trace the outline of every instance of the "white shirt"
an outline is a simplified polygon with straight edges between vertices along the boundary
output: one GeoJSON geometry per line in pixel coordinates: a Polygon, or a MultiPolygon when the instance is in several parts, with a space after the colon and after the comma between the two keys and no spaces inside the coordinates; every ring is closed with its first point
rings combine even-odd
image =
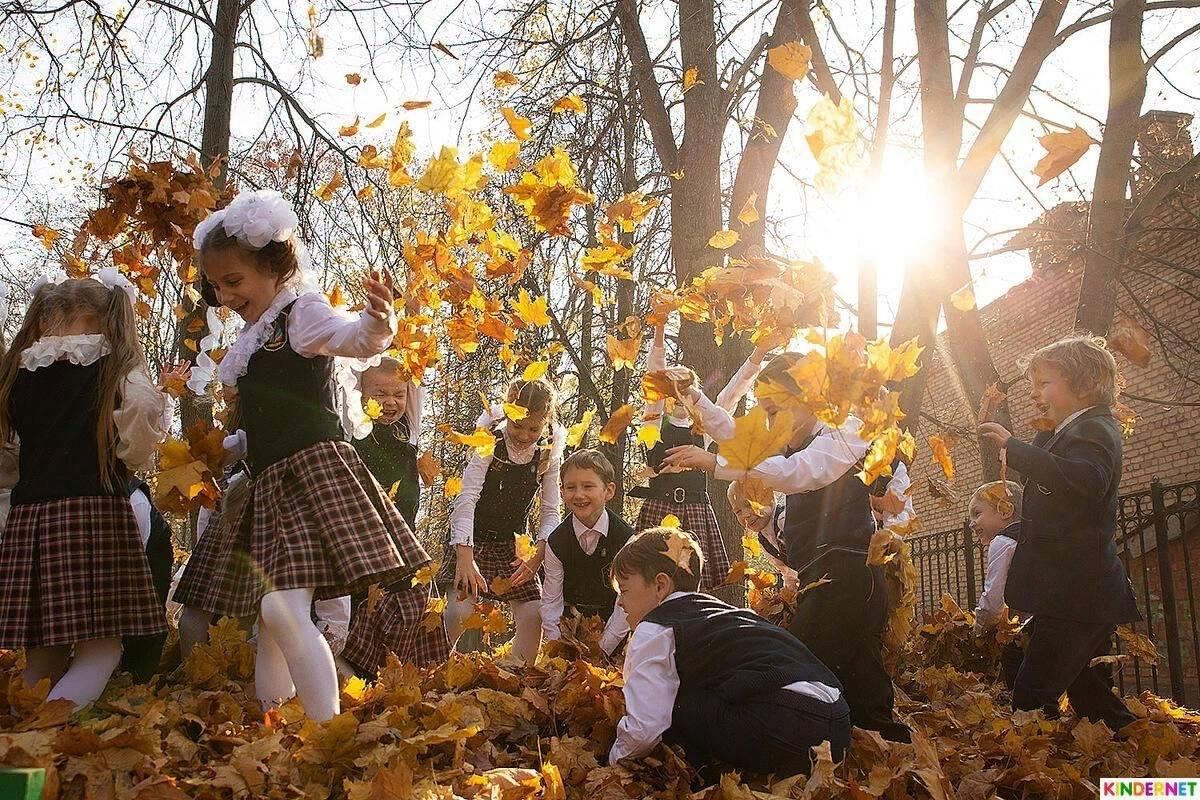
{"type": "Polygon", "coordinates": [[[999,622],[1005,612],[1004,592],[1008,571],[1018,542],[1001,533],[993,538],[989,545],[987,555],[987,567],[983,591],[979,597],[975,613],[974,632],[978,634],[999,622]]]}
{"type": "Polygon", "coordinates": [[[313,611],[317,621],[317,628],[326,636],[335,655],[339,655],[345,645],[349,632],[351,612],[351,599],[349,595],[330,599],[313,601],[313,611]]]}
{"type": "Polygon", "coordinates": [[[911,482],[911,478],[905,464],[901,460],[893,471],[892,480],[888,483],[887,492],[904,501],[904,506],[900,512],[893,514],[886,511],[880,512],[880,526],[885,528],[890,527],[902,527],[912,521],[916,517],[911,495],[908,492],[911,482]]]}
{"type": "MultiPolygon", "coordinates": [[[[726,386],[717,396],[715,405],[731,414],[739,402],[748,392],[754,380],[762,368],[762,364],[755,364],[748,359],[734,375],[726,386]]],[[[648,354],[647,371],[660,371],[666,369],[665,348],[653,343],[648,354]]],[[[660,400],[647,405],[642,418],[648,422],[656,420],[662,423],[665,400],[660,400]]],[[[681,417],[678,421],[673,417],[668,417],[666,422],[680,427],[691,427],[691,418],[681,417]]],[[[714,440],[706,430],[704,438],[706,445],[714,440]]]]}
{"type": "MultiPolygon", "coordinates": [[[[560,621],[565,609],[564,590],[564,568],[560,560],[551,548],[547,547],[545,552],[544,577],[540,610],[544,637],[548,640],[560,639],[560,621]]],[[[607,654],[611,654],[630,631],[624,610],[618,603],[607,621],[600,642],[601,649],[607,654]]],[[[573,531],[585,552],[591,556],[598,543],[590,549],[585,545],[585,535],[590,529],[599,532],[602,540],[607,537],[609,530],[609,513],[605,508],[593,527],[589,528],[576,517],[571,518],[573,531]]]]}
{"type": "MultiPolygon", "coordinates": [[[[642,755],[657,745],[671,724],[673,710],[680,683],[675,657],[674,632],[671,628],[642,620],[633,632],[626,655],[623,673],[625,682],[623,690],[626,703],[626,713],[618,723],[616,738],[609,754],[609,763],[614,764],[621,759],[642,755]]],[[[782,688],[829,703],[836,702],[840,695],[840,690],[818,682],[797,681],[782,688]]],[[[689,594],[684,592],[673,592],[663,602],[689,594]]]]}
{"type": "MultiPolygon", "coordinates": [[[[462,476],[463,485],[450,514],[450,544],[473,546],[474,521],[476,509],[493,456],[483,457],[473,454],[462,476]]],[[[559,476],[565,442],[565,430],[556,424],[552,433],[548,467],[540,478],[540,499],[538,515],[537,538],[543,542],[561,522],[561,495],[559,476]]],[[[536,442],[521,449],[514,445],[508,435],[506,423],[500,423],[500,435],[504,436],[510,462],[527,465],[540,451],[536,442]]],[[[487,428],[503,417],[503,410],[498,407],[484,413],[477,422],[478,427],[487,428]]]]}
{"type": "Polygon", "coordinates": [[[1080,416],[1094,408],[1096,406],[1090,406],[1088,407],[1077,411],[1071,414],[1059,423],[1054,430],[1054,434],[1061,432],[1068,424],[1080,416]]]}

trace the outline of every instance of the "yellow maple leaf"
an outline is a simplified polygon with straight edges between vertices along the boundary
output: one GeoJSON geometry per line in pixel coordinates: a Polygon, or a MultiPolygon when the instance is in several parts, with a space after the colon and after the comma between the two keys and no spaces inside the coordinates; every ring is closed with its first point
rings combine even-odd
{"type": "Polygon", "coordinates": [[[380,155],[377,148],[373,145],[366,145],[361,150],[358,157],[357,162],[359,166],[365,169],[374,169],[387,168],[389,164],[389,159],[380,155]]]}
{"type": "Polygon", "coordinates": [[[529,410],[525,407],[518,404],[508,402],[504,402],[502,406],[506,417],[511,420],[516,421],[522,420],[528,416],[529,410]]]}
{"type": "Polygon", "coordinates": [[[430,584],[436,576],[441,566],[440,562],[430,562],[429,564],[417,570],[412,579],[412,586],[417,586],[430,584]]]}
{"type": "Polygon", "coordinates": [[[624,404],[613,412],[599,435],[600,441],[609,444],[614,444],[632,421],[635,411],[634,407],[630,404],[624,404]]]}
{"type": "Polygon", "coordinates": [[[514,136],[519,140],[523,142],[530,138],[532,126],[529,119],[520,115],[510,107],[505,106],[500,109],[503,116],[514,136]]]}
{"type": "Polygon", "coordinates": [[[555,102],[552,108],[552,113],[568,113],[572,112],[578,115],[582,115],[586,110],[586,104],[580,96],[575,94],[570,94],[561,98],[555,102]]]}
{"type": "Polygon", "coordinates": [[[461,492],[463,488],[463,482],[461,477],[457,476],[447,478],[444,489],[444,493],[446,497],[451,499],[458,496],[461,492]]]}
{"type": "Polygon", "coordinates": [[[364,411],[367,417],[373,421],[379,419],[383,412],[382,405],[373,397],[368,399],[364,407],[364,411]]]}
{"type": "Polygon", "coordinates": [[[570,447],[578,447],[582,443],[583,439],[591,425],[595,414],[595,409],[588,409],[583,415],[580,422],[568,427],[566,444],[570,447]]]}
{"type": "Polygon", "coordinates": [[[757,192],[752,192],[746,199],[741,209],[738,213],[737,218],[743,225],[749,225],[759,220],[760,216],[756,206],[758,199],[757,192]]]}
{"type": "Polygon", "coordinates": [[[655,422],[642,424],[638,429],[637,438],[638,442],[648,449],[653,449],[661,440],[661,436],[660,425],[655,422]]]}
{"type": "Polygon", "coordinates": [[[1039,138],[1039,142],[1047,152],[1034,168],[1033,173],[1039,177],[1040,187],[1071,167],[1097,142],[1081,128],[1077,126],[1067,133],[1058,132],[1047,134],[1039,138]]]}
{"type": "Polygon", "coordinates": [[[637,224],[644,220],[649,213],[660,204],[661,200],[657,198],[645,199],[643,193],[634,191],[626,194],[609,205],[605,211],[605,215],[609,222],[620,225],[621,229],[627,233],[633,232],[637,224]]]}
{"type": "Polygon", "coordinates": [[[768,64],[776,71],[793,81],[802,79],[807,75],[812,54],[812,49],[793,40],[768,50],[768,64]]]}
{"type": "Polygon", "coordinates": [[[627,339],[622,339],[609,334],[606,341],[607,349],[614,370],[619,371],[635,366],[643,338],[640,335],[627,339]]]}
{"type": "Polygon", "coordinates": [[[522,380],[527,381],[533,381],[537,380],[546,374],[549,366],[549,361],[536,361],[528,364],[524,369],[522,375],[522,380]]]}
{"type": "Polygon", "coordinates": [[[950,442],[948,438],[940,435],[934,435],[929,437],[929,442],[934,462],[939,464],[947,480],[954,480],[954,467],[950,452],[950,442]]]}
{"type": "Polygon", "coordinates": [[[862,164],[858,148],[858,127],[852,101],[849,97],[843,97],[841,104],[835,104],[826,94],[813,107],[808,115],[806,141],[820,168],[816,176],[818,190],[826,193],[834,191],[848,178],[857,173],[862,164]]]}
{"type": "Polygon", "coordinates": [[[972,285],[969,283],[951,294],[950,298],[951,305],[958,310],[965,312],[975,308],[976,304],[975,296],[972,285]]]}
{"type": "Polygon", "coordinates": [[[502,140],[493,144],[489,151],[488,158],[490,164],[499,172],[507,172],[517,167],[520,163],[520,142],[516,140],[502,140]]]}
{"type": "Polygon", "coordinates": [[[356,199],[362,202],[369,200],[375,195],[375,187],[371,184],[366,184],[359,190],[355,194],[356,199]]]}
{"type": "Polygon", "coordinates": [[[477,428],[472,434],[464,434],[452,431],[448,437],[455,443],[472,447],[477,455],[482,458],[491,457],[494,451],[496,440],[494,434],[484,428],[477,428]]]}
{"type": "Polygon", "coordinates": [[[792,436],[792,415],[786,411],[778,413],[770,426],[768,413],[760,406],[756,406],[745,415],[735,420],[735,431],[732,438],[721,443],[720,452],[732,469],[749,471],[767,458],[780,452],[786,447],[792,436]]]}
{"type": "Polygon", "coordinates": [[[737,243],[740,238],[738,232],[726,229],[713,234],[708,241],[708,246],[713,248],[722,250],[727,249],[737,243]]]}
{"type": "Polygon", "coordinates": [[[743,550],[751,557],[761,557],[763,553],[762,546],[757,534],[752,534],[748,533],[743,535],[742,540],[743,550]]]}
{"type": "Polygon", "coordinates": [[[387,165],[389,185],[393,187],[405,186],[411,183],[412,179],[407,170],[408,165],[415,153],[415,146],[412,131],[406,120],[400,125],[393,143],[389,161],[387,165]]]}
{"type": "Polygon", "coordinates": [[[328,182],[324,184],[314,191],[314,196],[323,202],[331,202],[336,191],[343,186],[345,182],[341,170],[336,170],[328,182]]]}
{"type": "Polygon", "coordinates": [[[671,529],[680,529],[682,525],[681,521],[675,514],[668,514],[663,517],[658,526],[671,529]]]}
{"type": "Polygon", "coordinates": [[[416,186],[427,193],[454,196],[462,192],[465,182],[462,166],[458,161],[456,147],[442,146],[438,156],[431,160],[416,186]]]}
{"type": "Polygon", "coordinates": [[[548,314],[548,302],[545,296],[540,296],[532,300],[527,290],[521,288],[517,300],[509,300],[510,304],[517,316],[526,326],[539,327],[550,324],[550,318],[548,314]]]}
{"type": "Polygon", "coordinates": [[[685,94],[697,85],[704,83],[698,79],[698,67],[693,66],[685,69],[682,80],[682,92],[685,94]]]}
{"type": "Polygon", "coordinates": [[[517,558],[523,561],[529,561],[537,555],[537,547],[528,533],[519,534],[515,537],[516,553],[517,558]]]}
{"type": "Polygon", "coordinates": [[[357,115],[351,124],[339,127],[339,135],[343,137],[351,137],[356,135],[359,130],[359,118],[357,115]]]}

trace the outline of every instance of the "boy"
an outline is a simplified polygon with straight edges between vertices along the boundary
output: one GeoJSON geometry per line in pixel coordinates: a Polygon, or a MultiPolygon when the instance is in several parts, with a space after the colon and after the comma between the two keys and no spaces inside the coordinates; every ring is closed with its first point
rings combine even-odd
{"type": "Polygon", "coordinates": [[[1111,671],[1103,665],[1088,666],[1094,657],[1108,654],[1116,625],[1140,619],[1132,589],[1117,553],[1115,535],[1122,456],[1121,427],[1111,412],[1118,392],[1116,362],[1100,338],[1074,335],[1039,350],[1019,363],[1031,380],[1033,401],[1054,430],[1039,432],[1031,445],[1018,441],[998,423],[984,423],[979,429],[981,437],[1007,450],[1008,463],[1025,478],[1021,528],[1004,595],[1011,609],[1031,614],[1028,645],[1013,688],[1013,707],[1020,710],[1044,709],[1052,715],[1064,690],[1079,716],[1103,720],[1114,732],[1136,719],[1112,692],[1111,671]]]}
{"type": "Polygon", "coordinates": [[[777,506],[766,508],[757,513],[746,496],[741,481],[730,481],[727,491],[727,498],[736,519],[748,532],[756,535],[766,559],[782,574],[785,589],[797,585],[797,575],[785,562],[784,546],[779,534],[784,524],[784,508],[777,506]]]}
{"type": "Polygon", "coordinates": [[[1006,618],[1004,594],[1009,568],[1019,536],[1022,505],[1022,491],[1018,483],[994,481],[981,485],[972,495],[968,509],[969,523],[978,542],[987,552],[987,564],[983,591],[979,597],[975,611],[974,633],[979,636],[1006,618]]]}
{"type": "Polygon", "coordinates": [[[662,739],[683,745],[692,764],[719,762],[738,769],[783,776],[810,769],[810,747],[829,740],[834,761],[840,760],[850,741],[850,713],[837,678],[797,638],[746,609],[737,608],[695,591],[703,565],[698,545],[690,535],[675,529],[655,528],[633,537],[617,554],[612,564],[621,606],[633,631],[624,667],[626,709],[609,755],[609,763],[645,754],[662,739]]]}
{"type": "Polygon", "coordinates": [[[599,645],[606,656],[611,655],[624,640],[629,630],[624,612],[616,604],[617,596],[610,579],[610,567],[614,556],[635,533],[629,524],[605,508],[615,493],[615,472],[611,463],[598,450],[584,449],[575,452],[564,462],[561,471],[562,497],[571,514],[549,535],[544,566],[545,578],[542,591],[541,610],[543,632],[547,641],[560,638],[560,620],[569,606],[578,615],[595,615],[607,621],[599,645]]]}

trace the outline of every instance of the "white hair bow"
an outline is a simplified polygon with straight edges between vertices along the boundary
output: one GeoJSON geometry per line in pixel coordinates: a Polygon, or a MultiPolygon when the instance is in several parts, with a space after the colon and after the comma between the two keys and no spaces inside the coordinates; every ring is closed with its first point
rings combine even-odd
{"type": "Polygon", "coordinates": [[[97,271],[94,278],[107,287],[110,291],[116,288],[121,288],[127,295],[131,303],[136,302],[137,290],[133,283],[115,267],[104,267],[97,271]]]}

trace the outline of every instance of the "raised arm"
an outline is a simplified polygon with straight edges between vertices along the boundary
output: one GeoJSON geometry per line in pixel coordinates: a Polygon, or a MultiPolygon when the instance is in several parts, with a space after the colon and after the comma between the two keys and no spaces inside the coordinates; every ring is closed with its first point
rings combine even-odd
{"type": "Polygon", "coordinates": [[[295,351],[305,356],[340,356],[358,358],[366,358],[383,352],[390,347],[395,331],[395,315],[390,313],[381,318],[365,310],[356,316],[347,312],[333,308],[322,294],[312,292],[303,295],[296,300],[289,320],[288,333],[295,351]]]}
{"type": "MultiPolygon", "coordinates": [[[[862,422],[852,416],[841,429],[826,431],[815,437],[807,447],[789,456],[772,456],[747,473],[759,478],[771,489],[787,494],[813,491],[824,487],[839,479],[865,455],[869,446],[858,435],[862,422]]],[[[722,480],[734,480],[746,477],[747,471],[730,468],[722,456],[716,458],[715,476],[722,480]]]]}

